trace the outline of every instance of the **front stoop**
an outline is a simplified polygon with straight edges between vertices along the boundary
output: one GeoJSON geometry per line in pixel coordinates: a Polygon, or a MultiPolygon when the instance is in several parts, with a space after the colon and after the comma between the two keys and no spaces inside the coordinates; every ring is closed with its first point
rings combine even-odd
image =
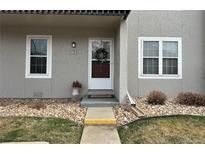
{"type": "Polygon", "coordinates": [[[115,98],[90,98],[87,96],[83,98],[81,102],[81,106],[84,107],[112,107],[116,105],[119,105],[119,101],[115,98]]]}
{"type": "Polygon", "coordinates": [[[88,95],[84,97],[81,102],[81,106],[86,107],[112,107],[119,104],[119,101],[116,99],[114,94],[114,90],[110,90],[106,89],[105,90],[101,89],[89,89],[87,94],[88,95]]]}
{"type": "Polygon", "coordinates": [[[96,90],[98,89],[92,90],[89,89],[87,95],[88,93],[88,98],[114,98],[114,91],[112,90],[106,90],[100,89],[96,90]]]}
{"type": "Polygon", "coordinates": [[[88,91],[88,95],[114,95],[114,90],[104,89],[89,89],[88,91]]]}
{"type": "Polygon", "coordinates": [[[84,120],[85,125],[82,136],[81,140],[81,144],[120,144],[120,140],[116,127],[116,120],[113,112],[112,107],[90,107],[92,108],[88,108],[86,116],[85,121],[84,120]]]}

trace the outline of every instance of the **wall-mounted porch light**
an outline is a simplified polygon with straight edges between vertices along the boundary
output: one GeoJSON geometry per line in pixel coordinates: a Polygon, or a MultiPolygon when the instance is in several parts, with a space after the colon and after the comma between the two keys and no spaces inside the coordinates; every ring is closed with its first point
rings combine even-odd
{"type": "Polygon", "coordinates": [[[74,40],[71,45],[72,45],[72,50],[70,52],[71,55],[76,55],[77,53],[76,46],[76,42],[74,40]]]}
{"type": "Polygon", "coordinates": [[[76,48],[76,42],[73,41],[72,44],[72,48],[76,48]]]}

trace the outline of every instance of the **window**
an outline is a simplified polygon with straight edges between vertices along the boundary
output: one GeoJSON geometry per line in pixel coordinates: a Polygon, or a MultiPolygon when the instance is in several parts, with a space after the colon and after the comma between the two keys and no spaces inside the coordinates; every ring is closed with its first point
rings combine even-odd
{"type": "Polygon", "coordinates": [[[26,51],[26,78],[51,78],[51,71],[52,53],[52,38],[51,36],[43,35],[42,36],[36,35],[28,35],[27,37],[26,46],[27,44],[26,51]]]}
{"type": "Polygon", "coordinates": [[[139,49],[138,62],[138,72],[139,78],[151,78],[178,79],[182,78],[182,59],[181,38],[169,37],[139,37],[139,46],[138,51],[139,49]]]}

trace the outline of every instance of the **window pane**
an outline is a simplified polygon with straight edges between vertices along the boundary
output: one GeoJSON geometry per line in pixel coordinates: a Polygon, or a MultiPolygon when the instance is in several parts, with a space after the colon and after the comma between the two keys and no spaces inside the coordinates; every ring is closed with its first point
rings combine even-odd
{"type": "Polygon", "coordinates": [[[99,40],[95,40],[97,41],[93,41],[92,44],[92,59],[95,59],[95,54],[96,50],[102,47],[101,45],[101,41],[99,40]]]}
{"type": "Polygon", "coordinates": [[[45,57],[31,57],[30,72],[30,73],[35,74],[46,74],[46,64],[47,58],[45,57]]]}
{"type": "Polygon", "coordinates": [[[31,39],[31,55],[47,55],[47,40],[45,39],[31,39]]]}
{"type": "Polygon", "coordinates": [[[176,41],[163,41],[163,56],[166,57],[177,57],[178,55],[178,42],[176,41]]]}
{"type": "Polygon", "coordinates": [[[107,59],[110,59],[110,53],[111,45],[109,41],[97,40],[95,41],[93,41],[92,44],[92,59],[97,59],[95,57],[95,53],[98,49],[103,48],[108,52],[107,57],[107,59]]]}
{"type": "Polygon", "coordinates": [[[107,59],[110,59],[110,53],[111,45],[109,41],[104,41],[102,42],[103,44],[103,48],[108,52],[107,59]]]}
{"type": "Polygon", "coordinates": [[[159,42],[157,41],[144,41],[143,44],[143,56],[156,57],[160,56],[159,55],[159,42]]]}
{"type": "Polygon", "coordinates": [[[163,58],[163,74],[178,74],[178,60],[174,58],[163,58]]]}
{"type": "Polygon", "coordinates": [[[102,63],[98,61],[92,61],[92,78],[110,78],[110,62],[108,61],[102,63]]]}
{"type": "Polygon", "coordinates": [[[158,58],[143,58],[143,74],[158,74],[159,72],[158,70],[159,66],[158,68],[159,64],[158,60],[159,62],[158,58]]]}

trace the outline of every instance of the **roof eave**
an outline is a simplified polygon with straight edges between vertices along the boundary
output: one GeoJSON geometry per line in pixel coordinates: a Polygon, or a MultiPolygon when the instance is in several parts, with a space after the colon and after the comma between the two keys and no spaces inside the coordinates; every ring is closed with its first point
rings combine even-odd
{"type": "Polygon", "coordinates": [[[102,16],[119,16],[123,17],[124,21],[127,18],[130,12],[130,10],[0,10],[0,14],[26,14],[43,15],[85,15],[102,16]]]}

